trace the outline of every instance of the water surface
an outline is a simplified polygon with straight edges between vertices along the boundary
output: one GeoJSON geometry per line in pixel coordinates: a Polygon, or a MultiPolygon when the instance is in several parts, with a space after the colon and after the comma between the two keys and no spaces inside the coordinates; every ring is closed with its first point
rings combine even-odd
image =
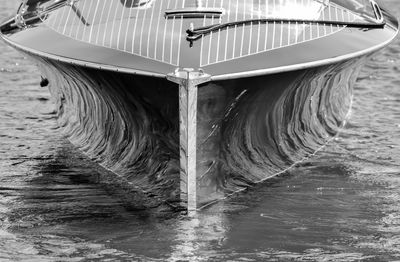
{"type": "MultiPolygon", "coordinates": [[[[130,210],[117,198],[112,196],[96,182],[98,174],[94,165],[72,147],[57,128],[55,108],[46,89],[39,86],[40,74],[34,65],[12,49],[1,43],[0,82],[0,261],[116,261],[126,260],[151,261],[388,261],[400,260],[400,95],[400,39],[396,41],[370,61],[361,73],[355,88],[353,106],[350,118],[341,133],[313,158],[286,173],[278,179],[258,186],[236,197],[213,206],[191,218],[179,213],[160,213],[130,210]]],[[[13,12],[18,4],[11,0],[1,0],[0,16],[4,17],[13,12]]],[[[397,0],[385,0],[384,4],[399,16],[400,8],[397,0]]]]}

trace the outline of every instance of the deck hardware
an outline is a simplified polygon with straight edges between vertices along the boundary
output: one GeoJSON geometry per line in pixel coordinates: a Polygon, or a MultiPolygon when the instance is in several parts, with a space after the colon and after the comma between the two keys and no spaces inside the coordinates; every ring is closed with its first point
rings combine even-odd
{"type": "Polygon", "coordinates": [[[19,13],[15,15],[14,20],[15,26],[22,29],[26,28],[26,22],[22,14],[19,13]]]}
{"type": "Polygon", "coordinates": [[[373,9],[377,24],[378,23],[382,23],[384,22],[384,18],[382,14],[382,12],[379,6],[374,0],[370,0],[371,5],[373,9]]]}
{"type": "Polygon", "coordinates": [[[165,18],[168,19],[176,17],[187,18],[201,18],[208,17],[219,18],[225,14],[225,10],[223,8],[201,7],[186,7],[188,8],[176,9],[166,10],[165,13],[165,18]]]}
{"type": "Polygon", "coordinates": [[[49,80],[45,77],[41,76],[40,86],[43,87],[44,87],[48,86],[49,82],[49,80]]]}
{"type": "Polygon", "coordinates": [[[120,0],[120,2],[124,7],[128,8],[132,8],[145,9],[151,6],[153,1],[155,0],[120,0]]]}
{"type": "Polygon", "coordinates": [[[65,4],[70,6],[71,6],[71,7],[75,5],[75,3],[79,1],[80,0],[70,0],[65,4]]]}
{"type": "Polygon", "coordinates": [[[386,23],[383,18],[374,22],[350,22],[342,21],[320,20],[298,19],[275,18],[253,19],[231,22],[219,24],[215,24],[207,26],[190,29],[186,30],[187,36],[187,41],[191,42],[195,41],[199,39],[203,36],[215,31],[237,25],[243,25],[257,23],[269,23],[273,22],[278,23],[300,23],[313,24],[320,23],[328,25],[343,26],[354,28],[383,28],[386,23]]]}
{"type": "Polygon", "coordinates": [[[45,6],[36,5],[33,9],[28,5],[28,1],[26,0],[21,3],[21,4],[17,13],[12,21],[6,22],[10,25],[10,30],[17,28],[23,29],[27,27],[36,23],[45,21],[48,18],[49,14],[57,9],[67,6],[70,6],[75,14],[79,17],[80,21],[86,26],[90,26],[90,25],[83,16],[79,9],[74,4],[80,0],[66,0],[56,1],[52,4],[45,6]]]}

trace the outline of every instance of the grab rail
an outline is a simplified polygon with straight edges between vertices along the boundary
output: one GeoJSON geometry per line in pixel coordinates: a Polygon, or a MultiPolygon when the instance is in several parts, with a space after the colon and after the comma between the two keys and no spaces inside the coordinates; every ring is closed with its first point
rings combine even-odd
{"type": "Polygon", "coordinates": [[[225,11],[223,8],[197,7],[189,7],[187,8],[166,10],[165,13],[165,18],[181,17],[184,18],[195,18],[212,17],[216,17],[216,18],[220,17],[224,15],[225,11]]]}
{"type": "Polygon", "coordinates": [[[370,19],[376,21],[372,22],[366,22],[358,21],[360,22],[340,21],[323,20],[305,19],[298,19],[276,18],[272,18],[250,19],[231,22],[214,24],[208,26],[204,26],[196,28],[191,28],[186,31],[187,35],[187,39],[191,44],[205,35],[218,30],[237,25],[242,25],[256,23],[267,23],[271,22],[286,23],[304,23],[313,24],[320,23],[329,25],[344,26],[356,28],[383,28],[386,23],[382,14],[381,10],[379,6],[374,0],[370,0],[376,19],[370,19]]]}

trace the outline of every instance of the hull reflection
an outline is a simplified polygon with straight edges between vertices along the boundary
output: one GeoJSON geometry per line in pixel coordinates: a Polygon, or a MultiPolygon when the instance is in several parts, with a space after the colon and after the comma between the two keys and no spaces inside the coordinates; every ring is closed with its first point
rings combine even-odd
{"type": "MultiPolygon", "coordinates": [[[[197,159],[196,164],[197,184],[197,200],[200,207],[277,175],[310,156],[336,134],[345,121],[351,104],[352,88],[365,57],[356,60],[325,66],[272,75],[232,80],[210,82],[199,86],[197,108],[197,159]]],[[[57,104],[60,125],[72,143],[104,168],[100,181],[119,195],[134,208],[158,207],[163,205],[178,206],[181,199],[179,149],[179,86],[163,79],[84,68],[37,57],[33,57],[39,64],[44,75],[49,79],[51,92],[57,104]]]]}

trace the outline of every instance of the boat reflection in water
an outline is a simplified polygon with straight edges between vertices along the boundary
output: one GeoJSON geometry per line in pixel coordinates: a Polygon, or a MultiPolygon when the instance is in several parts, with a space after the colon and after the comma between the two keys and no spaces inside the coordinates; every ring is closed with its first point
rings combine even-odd
{"type": "Polygon", "coordinates": [[[368,57],[392,41],[398,30],[397,20],[371,0],[284,0],[247,1],[123,0],[78,0],[64,1],[24,0],[15,15],[4,21],[1,27],[2,39],[36,61],[42,73],[49,81],[49,87],[58,108],[59,123],[71,141],[75,145],[104,169],[100,181],[136,208],[171,206],[185,206],[190,210],[198,209],[281,173],[313,154],[338,132],[338,128],[344,125],[351,105],[352,89],[360,68],[368,57]]]}

